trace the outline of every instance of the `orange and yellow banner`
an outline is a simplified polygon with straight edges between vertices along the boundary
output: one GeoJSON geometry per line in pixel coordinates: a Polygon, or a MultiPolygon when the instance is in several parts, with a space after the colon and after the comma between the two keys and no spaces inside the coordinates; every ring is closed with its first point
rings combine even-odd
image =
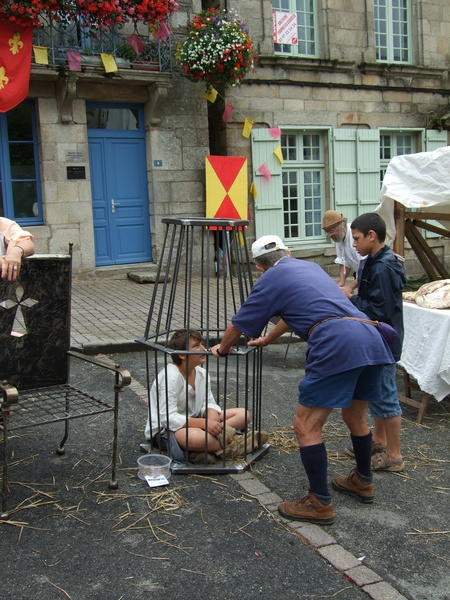
{"type": "Polygon", "coordinates": [[[18,29],[8,24],[0,22],[0,112],[7,112],[16,106],[25,99],[28,93],[30,76],[32,49],[32,27],[27,27],[22,29],[18,29]]]}

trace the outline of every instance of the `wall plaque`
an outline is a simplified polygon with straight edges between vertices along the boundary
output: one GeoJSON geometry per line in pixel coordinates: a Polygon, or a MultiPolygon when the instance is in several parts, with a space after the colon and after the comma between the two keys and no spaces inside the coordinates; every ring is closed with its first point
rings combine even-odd
{"type": "Polygon", "coordinates": [[[86,179],[86,171],[85,166],[67,166],[67,179],[71,180],[78,179],[86,179]]]}

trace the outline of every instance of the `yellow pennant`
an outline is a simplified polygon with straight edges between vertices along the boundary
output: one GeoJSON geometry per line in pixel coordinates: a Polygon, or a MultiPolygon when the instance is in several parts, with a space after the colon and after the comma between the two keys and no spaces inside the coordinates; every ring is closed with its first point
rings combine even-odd
{"type": "Polygon", "coordinates": [[[281,164],[285,163],[284,162],[282,151],[280,143],[275,149],[273,152],[273,153],[278,159],[281,164]]]}
{"type": "Polygon", "coordinates": [[[113,55],[104,53],[100,54],[103,64],[106,73],[110,73],[117,72],[118,68],[113,55]]]}
{"type": "Polygon", "coordinates": [[[47,65],[49,64],[48,55],[48,51],[47,47],[35,46],[33,46],[33,50],[35,62],[37,64],[47,65]]]}
{"type": "Polygon", "coordinates": [[[254,124],[255,123],[251,120],[247,118],[245,118],[243,129],[242,133],[243,137],[248,138],[250,137],[251,131],[254,124]]]}
{"type": "Polygon", "coordinates": [[[214,103],[216,99],[218,94],[217,90],[211,86],[209,86],[203,96],[204,98],[212,103],[214,103]]]}

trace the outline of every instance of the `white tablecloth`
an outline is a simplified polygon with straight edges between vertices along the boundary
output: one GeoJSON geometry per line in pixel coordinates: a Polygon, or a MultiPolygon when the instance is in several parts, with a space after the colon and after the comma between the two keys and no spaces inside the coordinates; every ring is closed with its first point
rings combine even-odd
{"type": "Polygon", "coordinates": [[[432,309],[422,308],[413,303],[403,302],[403,313],[405,333],[401,358],[399,363],[411,375],[417,380],[421,390],[430,394],[440,401],[450,393],[450,310],[432,309]]]}

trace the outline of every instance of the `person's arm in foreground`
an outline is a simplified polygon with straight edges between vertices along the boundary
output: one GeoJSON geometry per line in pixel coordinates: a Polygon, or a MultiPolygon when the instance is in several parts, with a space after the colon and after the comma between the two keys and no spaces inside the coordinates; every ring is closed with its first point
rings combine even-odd
{"type": "Polygon", "coordinates": [[[1,258],[1,276],[4,280],[6,278],[10,281],[14,281],[16,280],[20,270],[22,258],[32,255],[35,250],[34,242],[30,239],[19,239],[17,242],[12,241],[8,243],[4,257],[1,258]]]}
{"type": "Polygon", "coordinates": [[[281,319],[280,319],[273,329],[266,335],[253,339],[248,342],[248,345],[266,346],[272,343],[282,335],[290,330],[289,326],[281,319]]]}
{"type": "Polygon", "coordinates": [[[345,285],[341,286],[339,286],[346,296],[350,299],[353,294],[353,292],[358,286],[358,280],[355,278],[349,283],[345,285]]]}
{"type": "Polygon", "coordinates": [[[351,274],[351,268],[344,265],[345,264],[340,264],[339,269],[339,275],[338,286],[341,287],[345,286],[346,281],[347,277],[351,274]]]}
{"type": "Polygon", "coordinates": [[[233,345],[238,341],[241,336],[242,332],[235,327],[231,322],[225,331],[224,336],[220,344],[213,346],[210,350],[215,357],[219,357],[224,355],[229,354],[233,345]]]}

